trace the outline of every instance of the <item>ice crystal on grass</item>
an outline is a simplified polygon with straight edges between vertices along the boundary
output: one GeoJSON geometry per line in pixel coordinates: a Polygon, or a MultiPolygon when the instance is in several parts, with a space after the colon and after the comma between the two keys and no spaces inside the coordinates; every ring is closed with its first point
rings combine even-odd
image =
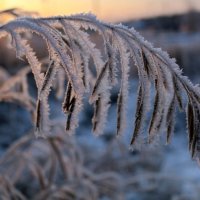
{"type": "MultiPolygon", "coordinates": [[[[177,104],[183,111],[185,103],[182,96],[187,95],[187,105],[186,113],[188,125],[189,139],[189,147],[193,157],[198,157],[200,141],[199,140],[200,135],[199,131],[200,121],[200,91],[198,86],[194,86],[182,73],[175,61],[168,56],[168,54],[159,49],[155,48],[148,42],[143,39],[133,28],[129,29],[121,25],[115,25],[102,22],[96,19],[95,15],[87,14],[81,14],[77,15],[52,17],[46,18],[34,18],[28,17],[18,18],[5,24],[0,26],[0,38],[8,34],[11,38],[11,46],[15,48],[17,57],[21,59],[27,59],[31,67],[36,83],[38,90],[38,95],[35,122],[38,136],[42,136],[49,131],[49,112],[48,97],[55,81],[57,87],[64,87],[64,79],[68,82],[67,87],[60,89],[60,93],[65,93],[62,108],[67,117],[66,124],[66,130],[72,134],[78,125],[78,115],[83,107],[83,98],[86,93],[89,94],[89,102],[94,105],[94,114],[92,120],[94,133],[101,134],[106,123],[106,119],[110,104],[110,99],[111,91],[117,84],[121,84],[118,92],[117,109],[117,120],[116,131],[119,136],[124,132],[126,121],[127,104],[130,68],[137,66],[139,82],[137,96],[137,103],[132,136],[131,145],[136,144],[145,127],[146,115],[152,106],[152,114],[149,124],[148,133],[149,131],[148,141],[151,143],[164,128],[166,132],[167,143],[169,141],[174,129],[174,121],[177,104]],[[49,56],[48,60],[49,64],[44,73],[41,69],[41,63],[37,57],[29,42],[29,38],[24,33],[35,33],[41,37],[46,43],[49,56]],[[90,34],[95,33],[101,37],[103,48],[97,48],[91,39],[90,34]],[[150,90],[153,86],[155,90],[154,104],[150,107],[149,102],[150,90]]],[[[0,88],[1,99],[5,100],[8,93],[4,92],[5,84],[10,83],[6,81],[0,88]]],[[[27,83],[24,79],[20,79],[24,93],[27,83]]],[[[14,99],[15,93],[8,90],[14,99]]]]}

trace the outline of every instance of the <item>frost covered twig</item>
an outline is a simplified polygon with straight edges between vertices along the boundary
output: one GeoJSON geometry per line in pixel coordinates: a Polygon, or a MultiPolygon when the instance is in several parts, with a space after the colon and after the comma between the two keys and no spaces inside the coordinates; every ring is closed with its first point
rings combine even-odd
{"type": "Polygon", "coordinates": [[[185,103],[182,95],[187,94],[187,107],[186,112],[188,125],[189,139],[189,147],[193,157],[199,157],[198,153],[200,149],[199,133],[200,119],[200,93],[199,86],[194,86],[182,73],[175,61],[168,56],[168,54],[159,49],[154,48],[151,44],[143,39],[133,28],[129,29],[121,25],[108,24],[97,20],[95,16],[91,15],[80,14],[71,16],[62,16],[46,18],[19,18],[4,25],[0,26],[0,37],[7,35],[11,36],[12,46],[15,48],[17,57],[23,59],[25,56],[29,63],[33,72],[38,90],[37,111],[36,126],[38,135],[40,136],[49,131],[49,121],[48,116],[49,112],[48,97],[57,73],[62,69],[68,84],[63,103],[63,110],[67,116],[66,131],[73,132],[78,125],[78,115],[83,106],[83,97],[86,92],[90,94],[89,102],[94,105],[93,130],[96,134],[101,134],[104,128],[109,107],[111,89],[119,82],[120,86],[117,104],[117,134],[121,135],[124,131],[125,126],[129,83],[128,79],[130,68],[133,64],[137,67],[139,80],[137,104],[135,116],[133,133],[131,145],[136,144],[143,130],[149,106],[150,89],[153,85],[155,89],[155,95],[153,108],[148,130],[149,134],[148,141],[152,142],[161,130],[165,128],[167,135],[167,143],[169,141],[174,129],[174,121],[176,108],[177,104],[183,111],[185,103]],[[46,43],[49,55],[49,66],[45,73],[41,72],[41,64],[32,48],[28,42],[28,38],[21,33],[32,32],[38,34],[46,43]],[[89,32],[95,32],[101,37],[103,48],[101,49],[97,48],[90,38],[89,32]],[[95,68],[91,68],[90,61],[94,64],[95,68]]]}

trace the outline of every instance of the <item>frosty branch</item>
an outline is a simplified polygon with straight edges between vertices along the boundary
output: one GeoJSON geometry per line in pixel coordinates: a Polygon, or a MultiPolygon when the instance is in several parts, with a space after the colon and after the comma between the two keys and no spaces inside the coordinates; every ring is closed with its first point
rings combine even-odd
{"type": "MultiPolygon", "coordinates": [[[[89,101],[94,107],[94,114],[92,120],[94,134],[101,134],[105,125],[107,115],[110,104],[110,99],[111,91],[118,83],[120,86],[117,104],[117,120],[116,131],[118,135],[122,134],[125,128],[129,80],[130,67],[133,67],[133,63],[137,68],[139,80],[137,96],[137,104],[131,145],[136,144],[143,131],[147,112],[149,112],[150,88],[154,87],[155,91],[154,104],[148,130],[148,141],[151,143],[164,127],[168,143],[174,130],[175,115],[177,104],[181,110],[185,110],[185,102],[187,101],[186,115],[187,117],[187,125],[189,136],[189,147],[193,157],[198,157],[200,145],[199,136],[200,138],[200,88],[192,84],[182,73],[175,61],[168,56],[168,54],[159,49],[154,48],[151,44],[143,39],[133,28],[129,29],[121,25],[108,24],[97,20],[95,16],[91,15],[80,14],[71,16],[62,16],[46,18],[18,18],[5,24],[0,27],[0,38],[9,35],[11,39],[11,45],[16,51],[17,58],[28,60],[38,88],[38,93],[35,124],[37,136],[43,136],[50,131],[49,110],[48,97],[54,81],[59,82],[60,87],[64,87],[64,78],[67,82],[62,107],[67,117],[66,128],[68,132],[72,133],[78,125],[78,115],[82,109],[83,105],[83,97],[86,93],[90,95],[89,101]],[[49,66],[44,74],[41,69],[41,62],[36,56],[34,51],[28,42],[29,38],[24,33],[35,33],[40,36],[46,43],[49,56],[49,66]],[[89,33],[92,31],[98,34],[103,42],[103,49],[97,48],[90,38],[89,33]],[[91,61],[94,65],[94,68],[90,65],[91,61]],[[188,97],[184,101],[184,95],[188,97]]],[[[0,86],[1,98],[5,93],[0,86]]],[[[25,80],[23,84],[27,84],[25,80]]]]}

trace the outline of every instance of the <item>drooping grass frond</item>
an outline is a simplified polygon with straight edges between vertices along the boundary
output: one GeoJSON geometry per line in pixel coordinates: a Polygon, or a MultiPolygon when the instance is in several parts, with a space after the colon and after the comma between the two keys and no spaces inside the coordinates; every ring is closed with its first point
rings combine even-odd
{"type": "Polygon", "coordinates": [[[110,104],[110,95],[112,89],[118,82],[120,86],[117,103],[117,134],[123,134],[127,119],[126,115],[129,84],[129,70],[136,65],[139,79],[137,103],[134,124],[131,145],[136,144],[144,129],[147,118],[146,116],[149,110],[150,93],[150,89],[154,88],[155,93],[153,106],[148,128],[148,141],[152,142],[164,128],[168,143],[174,130],[174,121],[177,104],[182,111],[185,104],[183,96],[186,95],[188,104],[186,113],[187,117],[189,136],[189,144],[190,150],[193,156],[198,157],[199,149],[199,139],[200,135],[199,131],[200,121],[200,90],[199,86],[194,86],[182,73],[175,61],[168,56],[168,54],[159,49],[154,48],[151,44],[143,39],[133,28],[129,29],[121,25],[108,24],[97,20],[95,16],[91,15],[79,14],[81,15],[51,17],[49,18],[19,18],[4,25],[0,26],[0,38],[6,35],[11,36],[12,46],[15,48],[17,57],[22,59],[26,58],[30,64],[38,89],[38,96],[36,124],[39,136],[48,131],[48,114],[49,110],[48,103],[48,97],[54,82],[64,88],[64,78],[68,83],[64,97],[63,110],[66,115],[66,130],[72,133],[78,125],[78,115],[83,106],[83,98],[86,93],[90,93],[89,102],[94,105],[94,114],[92,119],[93,125],[93,131],[97,134],[102,133],[106,120],[110,104]],[[21,33],[30,33],[38,34],[46,43],[47,49],[49,56],[49,66],[44,74],[41,70],[41,64],[35,55],[34,51],[28,42],[28,38],[21,33]],[[95,34],[101,41],[101,47],[96,47],[90,37],[90,33],[95,34]],[[59,73],[63,73],[61,79],[59,73]]]}
{"type": "Polygon", "coordinates": [[[22,69],[15,75],[10,77],[9,75],[5,73],[6,74],[4,77],[5,79],[1,85],[0,83],[0,101],[10,102],[14,102],[19,104],[20,105],[21,105],[31,112],[33,118],[34,120],[35,101],[30,95],[29,92],[27,80],[27,76],[31,71],[30,67],[27,66],[22,69]]]}

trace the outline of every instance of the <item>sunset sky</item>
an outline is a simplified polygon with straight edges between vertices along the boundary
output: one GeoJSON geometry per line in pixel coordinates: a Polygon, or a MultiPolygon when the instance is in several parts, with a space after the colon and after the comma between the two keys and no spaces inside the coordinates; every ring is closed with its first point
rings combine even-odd
{"type": "Polygon", "coordinates": [[[16,7],[18,8],[22,8],[26,10],[37,11],[43,16],[56,15],[66,15],[83,12],[90,12],[94,13],[101,19],[108,21],[123,21],[123,20],[139,18],[152,16],[165,14],[178,13],[184,12],[190,9],[200,10],[200,0],[0,0],[0,9],[4,9],[16,7]]]}

